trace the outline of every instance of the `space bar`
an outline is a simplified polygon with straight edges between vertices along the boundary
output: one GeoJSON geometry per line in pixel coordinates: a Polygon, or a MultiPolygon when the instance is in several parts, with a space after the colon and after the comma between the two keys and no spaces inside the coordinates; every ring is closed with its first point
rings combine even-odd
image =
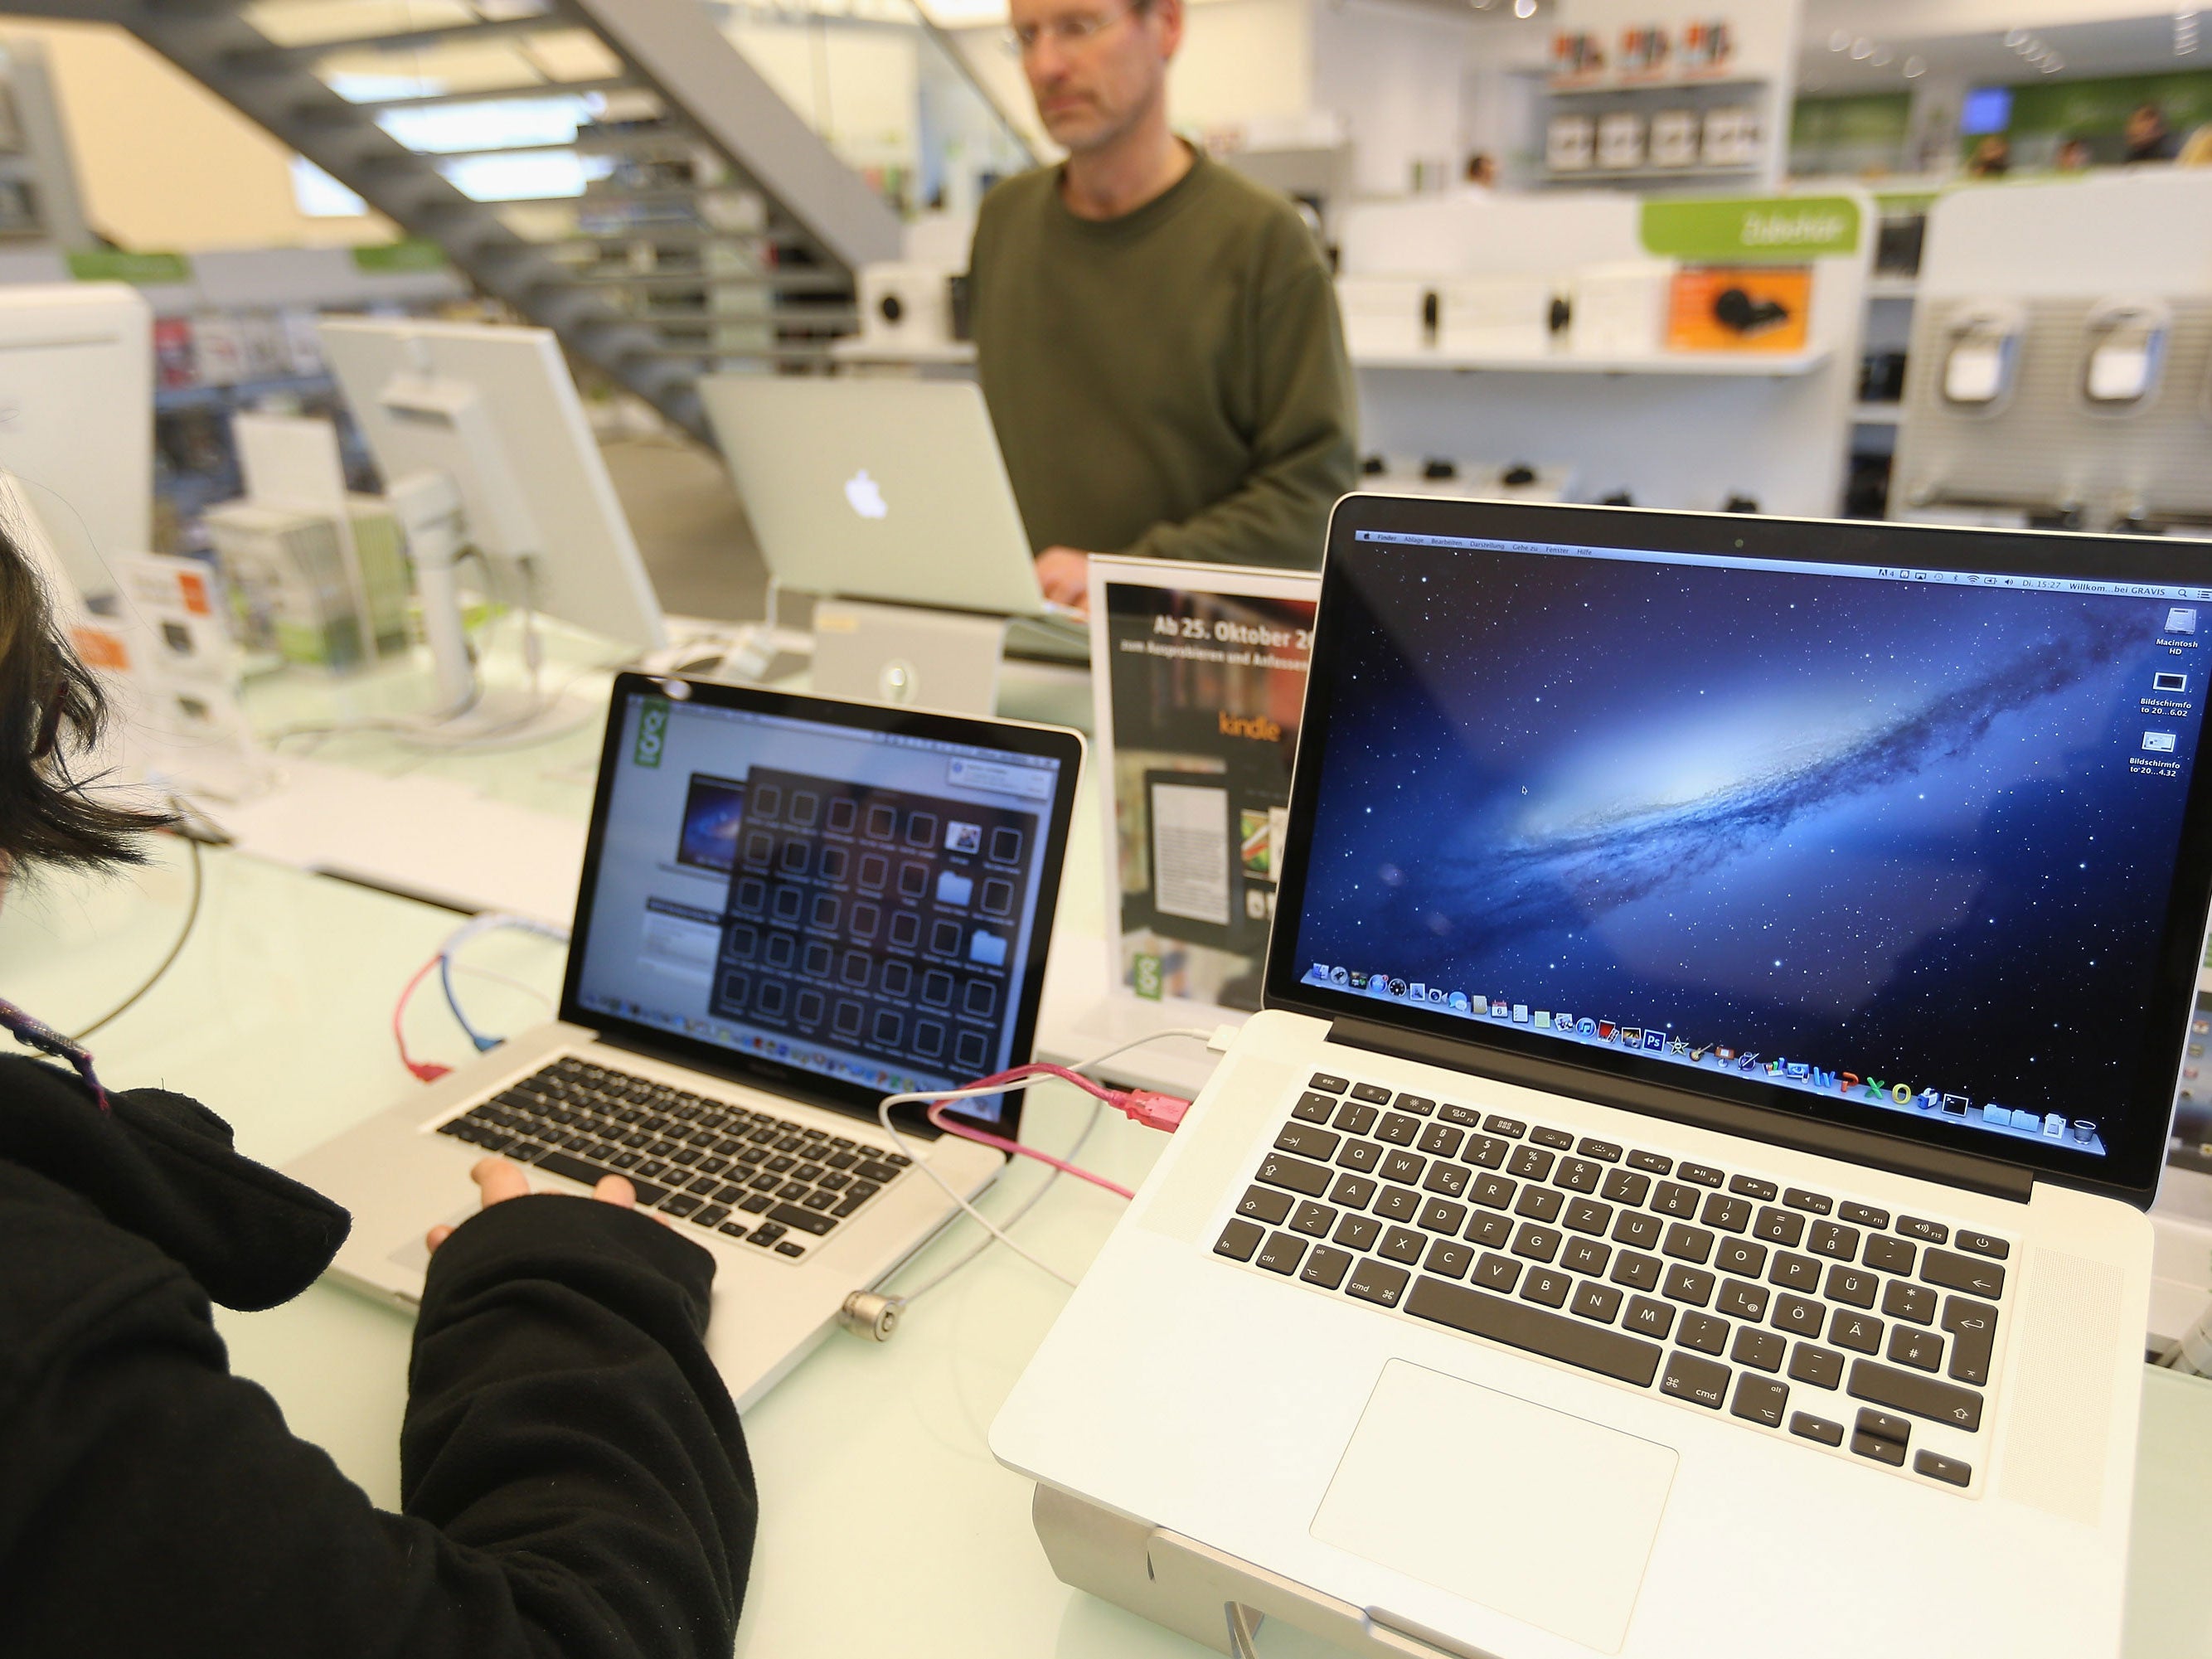
{"type": "MultiPolygon", "coordinates": [[[[536,1160],[536,1166],[587,1185],[595,1185],[604,1176],[625,1172],[598,1167],[560,1152],[550,1152],[536,1160]]],[[[650,1206],[666,1195],[666,1188],[625,1176],[631,1180],[639,1204],[650,1206]]]]}
{"type": "Polygon", "coordinates": [[[1425,1277],[1419,1279],[1403,1305],[1406,1311],[1449,1327],[1639,1386],[1650,1385],[1663,1353],[1659,1346],[1578,1320],[1571,1319],[1458,1285],[1425,1277]]]}

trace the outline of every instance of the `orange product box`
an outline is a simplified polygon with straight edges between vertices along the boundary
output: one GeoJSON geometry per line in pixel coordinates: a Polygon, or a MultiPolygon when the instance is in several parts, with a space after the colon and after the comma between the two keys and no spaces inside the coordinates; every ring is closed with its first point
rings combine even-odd
{"type": "Polygon", "coordinates": [[[1807,348],[1813,272],[1808,266],[1688,266],[1675,275],[1670,289],[1667,348],[1675,351],[1796,352],[1807,348]]]}

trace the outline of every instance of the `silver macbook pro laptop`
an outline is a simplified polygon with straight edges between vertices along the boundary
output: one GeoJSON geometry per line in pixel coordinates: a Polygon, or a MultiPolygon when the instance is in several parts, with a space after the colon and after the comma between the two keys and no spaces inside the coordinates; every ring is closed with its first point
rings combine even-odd
{"type": "Polygon", "coordinates": [[[2212,566],[2203,546],[2154,540],[1352,496],[1334,510],[1264,999],[1004,1407],[991,1442],[1006,1464],[1153,1540],[1131,1581],[1203,1559],[1268,1610],[1394,1656],[2112,1655],[2119,1646],[2151,1248],[2149,1224],[2212,890],[2212,801],[2200,759],[2212,566]]]}
{"type": "MultiPolygon", "coordinates": [[[[718,1256],[708,1348],[741,1406],[758,1397],[830,1328],[844,1300],[915,1251],[957,1211],[878,1127],[875,1103],[887,1094],[957,1085],[1030,1057],[1082,748],[1073,732],[845,703],[753,689],[626,674],[617,677],[557,1022],[514,1039],[287,1167],[355,1213],[334,1271],[353,1283],[410,1306],[420,1298],[428,1227],[474,1212],[466,1170],[488,1150],[533,1165],[537,1186],[582,1192],[608,1171],[629,1176],[647,1205],[718,1256]]],[[[1003,1156],[915,1121],[900,1127],[949,1186],[971,1195],[997,1175],[1003,1156]]],[[[974,1121],[1006,1136],[1018,1129],[1018,1095],[983,1101],[974,1121]]]]}

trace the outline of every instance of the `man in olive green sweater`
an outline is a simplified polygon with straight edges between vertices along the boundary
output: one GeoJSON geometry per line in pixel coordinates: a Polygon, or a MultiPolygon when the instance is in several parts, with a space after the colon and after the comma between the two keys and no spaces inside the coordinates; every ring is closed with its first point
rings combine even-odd
{"type": "Polygon", "coordinates": [[[1312,234],[1289,201],[1197,155],[1168,127],[1165,75],[1182,34],[1183,0],[1011,0],[1012,28],[1043,125],[1068,153],[1065,164],[1023,174],[994,188],[981,206],[971,258],[971,293],[979,374],[1048,599],[1083,607],[1090,551],[1310,568],[1322,561],[1328,507],[1356,477],[1352,384],[1332,283],[1312,234]]]}

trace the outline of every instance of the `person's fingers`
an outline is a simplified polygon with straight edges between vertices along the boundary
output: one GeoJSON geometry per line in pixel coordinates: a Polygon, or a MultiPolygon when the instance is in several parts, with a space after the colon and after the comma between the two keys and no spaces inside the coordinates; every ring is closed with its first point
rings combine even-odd
{"type": "Polygon", "coordinates": [[[454,1230],[451,1224],[441,1224],[431,1228],[426,1236],[426,1244],[428,1251],[434,1253],[451,1236],[454,1230]]]}
{"type": "Polygon", "coordinates": [[[601,1177],[595,1185],[592,1195],[599,1200],[625,1207],[635,1207],[636,1194],[632,1182],[623,1175],[611,1174],[601,1177]]]}
{"type": "Polygon", "coordinates": [[[502,1158],[493,1156],[480,1160],[471,1168],[471,1176],[479,1187],[483,1207],[527,1194],[530,1190],[527,1176],[521,1167],[502,1158]]]}

